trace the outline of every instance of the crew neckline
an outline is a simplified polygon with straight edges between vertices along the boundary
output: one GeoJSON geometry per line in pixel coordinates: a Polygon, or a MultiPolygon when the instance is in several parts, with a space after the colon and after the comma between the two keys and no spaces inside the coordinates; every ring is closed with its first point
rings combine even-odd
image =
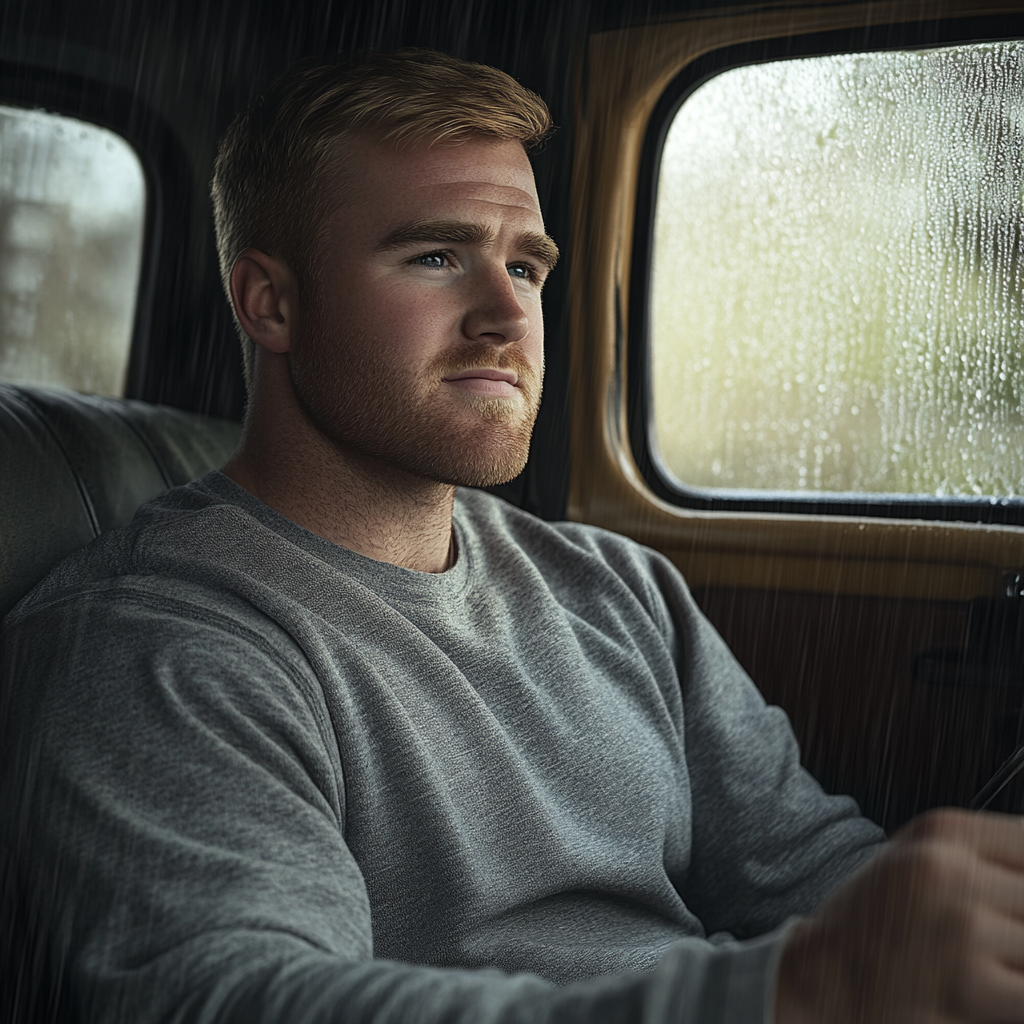
{"type": "Polygon", "coordinates": [[[435,573],[407,568],[362,554],[310,531],[269,506],[220,470],[213,470],[193,483],[222,501],[240,508],[267,528],[318,559],[376,589],[397,587],[400,594],[405,600],[423,598],[436,601],[440,596],[455,596],[467,587],[471,573],[471,546],[467,531],[460,521],[462,510],[456,493],[452,522],[455,540],[455,561],[445,572],[435,573]]]}

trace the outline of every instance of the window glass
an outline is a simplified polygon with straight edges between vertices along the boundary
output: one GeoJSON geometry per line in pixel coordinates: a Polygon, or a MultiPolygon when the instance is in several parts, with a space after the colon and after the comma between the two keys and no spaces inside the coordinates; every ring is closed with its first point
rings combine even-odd
{"type": "Polygon", "coordinates": [[[779,61],[729,70],[701,85],[680,106],[664,145],[656,205],[651,324],[654,447],[665,469],[686,486],[778,492],[843,492],[1012,497],[1024,494],[1024,356],[1021,245],[1024,84],[1024,45],[1008,43],[779,61]]]}
{"type": "Polygon", "coordinates": [[[85,392],[122,395],[131,337],[140,265],[145,199],[144,173],[133,150],[122,138],[103,128],[63,116],[0,106],[0,380],[61,385],[85,392]]]}

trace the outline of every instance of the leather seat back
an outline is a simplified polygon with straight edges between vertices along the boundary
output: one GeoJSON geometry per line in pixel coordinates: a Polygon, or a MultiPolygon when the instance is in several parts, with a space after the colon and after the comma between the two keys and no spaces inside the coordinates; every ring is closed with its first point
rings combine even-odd
{"type": "Polygon", "coordinates": [[[0,384],[0,619],[61,559],[105,531],[128,523],[139,505],[161,491],[194,478],[224,464],[238,440],[240,424],[135,401],[85,396],[68,391],[0,384]]]}

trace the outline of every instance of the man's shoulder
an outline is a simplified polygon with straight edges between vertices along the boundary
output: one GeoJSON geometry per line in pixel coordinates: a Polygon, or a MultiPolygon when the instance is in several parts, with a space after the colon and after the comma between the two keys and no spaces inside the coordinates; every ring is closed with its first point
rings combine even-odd
{"type": "Polygon", "coordinates": [[[557,521],[545,520],[497,496],[478,489],[459,487],[456,493],[456,520],[474,524],[478,528],[507,543],[529,544],[534,541],[547,542],[603,558],[616,556],[646,560],[657,553],[632,539],[601,527],[567,520],[557,521]]]}
{"type": "Polygon", "coordinates": [[[678,572],[662,554],[627,537],[597,526],[568,521],[546,521],[498,497],[480,490],[458,488],[456,505],[456,522],[461,529],[471,531],[478,544],[490,553],[502,558],[510,558],[514,551],[531,561],[547,579],[569,574],[598,585],[601,574],[611,573],[631,584],[631,589],[670,586],[685,589],[685,584],[678,572]]]}
{"type": "Polygon", "coordinates": [[[93,599],[137,588],[172,590],[201,574],[201,569],[216,560],[218,549],[238,543],[238,538],[255,526],[241,509],[218,497],[202,479],[166,491],[142,505],[129,525],[105,532],[58,563],[4,620],[5,628],[51,607],[93,599]]]}

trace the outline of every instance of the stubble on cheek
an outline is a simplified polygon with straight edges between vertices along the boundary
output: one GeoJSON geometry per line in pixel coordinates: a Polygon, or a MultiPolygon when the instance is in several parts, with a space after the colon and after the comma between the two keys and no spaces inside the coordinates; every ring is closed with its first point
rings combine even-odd
{"type": "Polygon", "coordinates": [[[309,326],[310,334],[291,363],[294,391],[307,417],[342,456],[347,449],[381,461],[421,477],[452,485],[489,486],[513,479],[525,465],[541,395],[542,378],[523,352],[512,345],[503,350],[484,344],[466,345],[438,357],[421,370],[405,372],[380,356],[380,341],[334,328],[315,316],[309,326]],[[518,375],[519,396],[506,398],[472,395],[451,396],[443,377],[481,367],[513,370],[518,375]]]}

